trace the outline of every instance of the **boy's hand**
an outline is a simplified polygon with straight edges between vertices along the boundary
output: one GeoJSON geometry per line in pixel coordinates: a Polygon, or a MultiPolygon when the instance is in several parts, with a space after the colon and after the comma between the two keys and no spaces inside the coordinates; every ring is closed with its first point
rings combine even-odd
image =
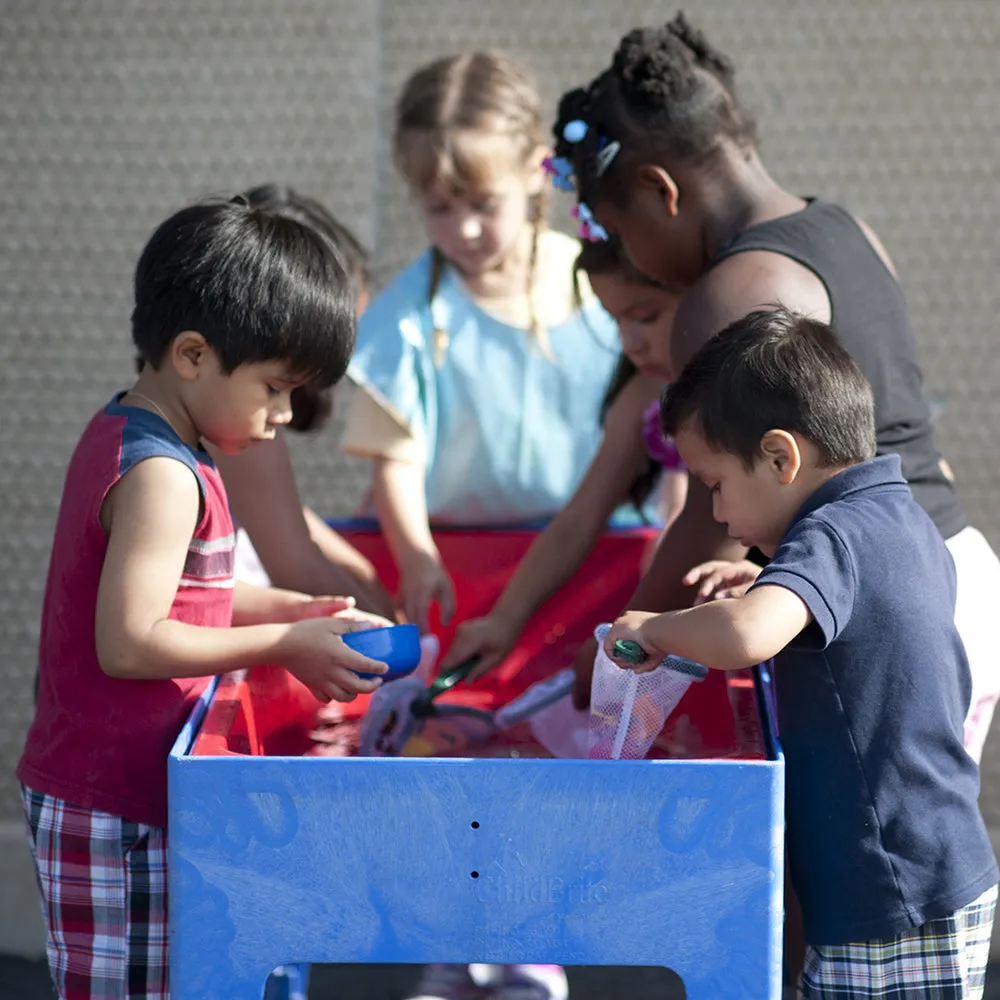
{"type": "Polygon", "coordinates": [[[387,669],[385,664],[371,659],[349,648],[340,637],[343,633],[369,628],[369,623],[350,620],[340,617],[315,617],[296,622],[289,630],[281,652],[281,663],[322,701],[351,701],[359,694],[372,692],[380,686],[381,680],[377,678],[366,679],[359,677],[358,673],[384,674],[387,669]]]}
{"type": "Polygon", "coordinates": [[[629,611],[619,618],[614,624],[604,640],[604,648],[607,655],[620,667],[632,670],[637,673],[645,673],[656,669],[664,655],[653,647],[642,633],[642,626],[645,621],[657,617],[655,613],[636,611],[629,611]],[[646,653],[646,659],[638,664],[621,658],[613,651],[617,641],[630,641],[638,645],[646,653]]]}
{"type": "Polygon", "coordinates": [[[439,604],[441,623],[447,625],[454,613],[455,599],[453,584],[439,558],[435,555],[422,552],[413,557],[411,561],[401,569],[400,588],[400,603],[407,621],[417,624],[422,634],[428,632],[430,607],[434,603],[439,604]]]}
{"type": "Polygon", "coordinates": [[[514,647],[520,630],[504,619],[491,615],[463,622],[456,631],[454,640],[447,654],[442,661],[440,670],[445,671],[475,655],[480,656],[480,663],[469,676],[470,681],[482,676],[502,662],[514,647]]]}
{"type": "Polygon", "coordinates": [[[719,599],[743,597],[761,572],[761,567],[747,560],[734,562],[723,560],[714,560],[696,566],[685,575],[682,581],[685,586],[697,586],[698,590],[693,602],[695,606],[719,599]]]}

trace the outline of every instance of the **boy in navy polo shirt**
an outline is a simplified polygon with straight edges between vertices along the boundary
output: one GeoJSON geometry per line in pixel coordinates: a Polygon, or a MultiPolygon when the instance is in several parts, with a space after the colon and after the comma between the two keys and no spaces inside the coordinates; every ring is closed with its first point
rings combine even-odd
{"type": "Polygon", "coordinates": [[[756,546],[772,559],[746,595],[659,615],[630,610],[605,639],[609,656],[620,638],[637,642],[648,654],[639,670],[653,669],[662,656],[674,652],[719,669],[737,669],[775,658],[780,732],[786,755],[786,814],[790,871],[803,909],[807,946],[801,993],[808,998],[930,997],[981,998],[997,895],[998,869],[978,806],[978,769],[961,743],[972,686],[964,649],[954,625],[955,570],[940,533],[913,498],[893,454],[876,458],[873,399],[868,383],[826,325],[779,310],[755,312],[727,328],[701,349],[663,397],[662,419],[689,471],[712,492],[715,518],[746,546],[756,546]]]}

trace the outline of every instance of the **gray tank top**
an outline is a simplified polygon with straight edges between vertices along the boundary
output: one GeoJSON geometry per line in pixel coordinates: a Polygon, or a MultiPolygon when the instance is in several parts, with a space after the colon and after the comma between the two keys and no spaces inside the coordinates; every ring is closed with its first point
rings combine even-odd
{"type": "Polygon", "coordinates": [[[714,258],[711,267],[738,253],[760,250],[784,255],[809,269],[824,283],[832,308],[831,326],[872,385],[874,395],[878,454],[893,453],[900,455],[903,472],[918,503],[928,512],[944,538],[951,538],[967,525],[953,486],[941,469],[941,457],[934,442],[930,412],[923,390],[915,340],[903,291],[870,243],[856,220],[844,208],[813,198],[802,211],[752,226],[738,233],[714,258]]]}

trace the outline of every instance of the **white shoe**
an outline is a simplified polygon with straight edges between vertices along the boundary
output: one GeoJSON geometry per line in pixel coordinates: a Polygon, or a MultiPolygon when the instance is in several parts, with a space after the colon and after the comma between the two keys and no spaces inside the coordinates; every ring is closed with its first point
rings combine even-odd
{"type": "Polygon", "coordinates": [[[432,964],[425,967],[417,986],[406,1000],[491,1000],[493,993],[491,986],[478,984],[473,978],[467,965],[432,964]]]}
{"type": "Polygon", "coordinates": [[[557,965],[505,965],[501,987],[494,992],[492,1000],[568,1000],[569,992],[567,977],[562,967],[557,965]]]}

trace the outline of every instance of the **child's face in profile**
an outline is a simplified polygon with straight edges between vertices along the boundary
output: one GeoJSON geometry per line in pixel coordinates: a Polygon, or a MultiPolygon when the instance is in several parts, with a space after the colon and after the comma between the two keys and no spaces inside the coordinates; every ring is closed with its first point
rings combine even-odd
{"type": "Polygon", "coordinates": [[[671,176],[661,166],[643,165],[637,168],[626,205],[619,205],[608,199],[601,200],[594,208],[597,220],[611,235],[619,238],[629,261],[639,271],[672,291],[681,292],[695,284],[705,269],[702,224],[698,213],[687,208],[689,200],[681,196],[671,176]]]}
{"type": "Polygon", "coordinates": [[[714,518],[718,522],[726,525],[729,535],[747,547],[757,547],[768,556],[772,556],[804,499],[801,489],[788,480],[784,456],[769,451],[756,457],[750,470],[737,454],[713,449],[694,425],[692,419],[683,424],[676,434],[676,447],[687,468],[711,492],[714,518]]]}
{"type": "Polygon", "coordinates": [[[207,348],[208,354],[200,363],[197,377],[187,387],[185,402],[203,438],[226,454],[239,454],[256,443],[273,439],[278,427],[288,423],[292,418],[291,391],[304,382],[279,361],[240,364],[231,374],[224,373],[214,352],[207,348]]]}
{"type": "Polygon", "coordinates": [[[619,272],[595,273],[590,276],[591,286],[606,311],[612,316],[618,327],[623,351],[643,375],[669,382],[673,378],[670,360],[670,339],[673,320],[680,300],[679,296],[653,285],[628,280],[619,272]]]}

